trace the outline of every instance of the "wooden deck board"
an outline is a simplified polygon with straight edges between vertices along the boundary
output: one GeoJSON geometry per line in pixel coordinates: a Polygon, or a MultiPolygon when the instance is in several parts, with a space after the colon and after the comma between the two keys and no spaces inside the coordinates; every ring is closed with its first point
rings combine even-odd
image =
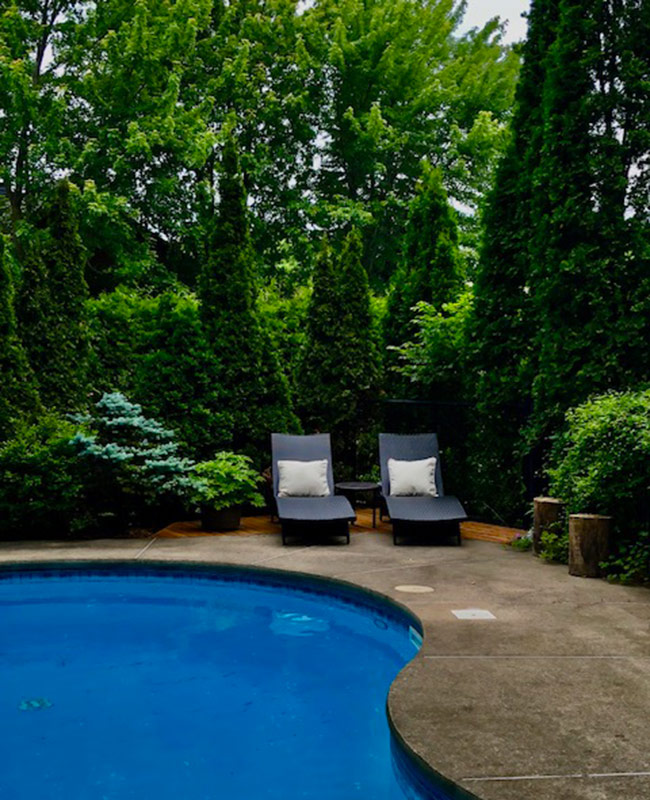
{"type": "MultiPolygon", "coordinates": [[[[461,532],[462,538],[486,541],[503,544],[507,544],[518,534],[524,532],[518,529],[471,521],[461,522],[461,532]]],[[[237,533],[241,535],[253,535],[272,534],[279,535],[280,527],[278,523],[271,521],[268,515],[243,518],[237,533]]],[[[190,536],[212,536],[225,534],[207,532],[202,530],[199,521],[185,521],[175,523],[158,532],[156,536],[164,538],[178,538],[190,536]]],[[[390,535],[392,531],[390,522],[386,520],[380,521],[377,513],[377,528],[372,528],[372,513],[371,509],[359,508],[357,512],[357,522],[352,527],[353,533],[365,533],[380,532],[390,535]]]]}

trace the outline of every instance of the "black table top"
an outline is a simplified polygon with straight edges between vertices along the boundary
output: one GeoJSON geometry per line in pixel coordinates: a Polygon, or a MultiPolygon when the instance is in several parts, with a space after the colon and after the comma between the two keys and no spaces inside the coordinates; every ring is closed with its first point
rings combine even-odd
{"type": "Polygon", "coordinates": [[[335,484],[335,488],[342,491],[371,491],[379,489],[380,484],[376,482],[354,481],[347,481],[345,482],[340,482],[335,484]]]}

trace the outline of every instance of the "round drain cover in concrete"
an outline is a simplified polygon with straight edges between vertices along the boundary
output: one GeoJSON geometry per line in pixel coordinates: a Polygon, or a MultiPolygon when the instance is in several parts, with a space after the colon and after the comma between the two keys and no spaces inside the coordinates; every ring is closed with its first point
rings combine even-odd
{"type": "Polygon", "coordinates": [[[434,591],[433,587],[422,585],[399,585],[394,588],[398,591],[408,593],[429,593],[434,591]]]}

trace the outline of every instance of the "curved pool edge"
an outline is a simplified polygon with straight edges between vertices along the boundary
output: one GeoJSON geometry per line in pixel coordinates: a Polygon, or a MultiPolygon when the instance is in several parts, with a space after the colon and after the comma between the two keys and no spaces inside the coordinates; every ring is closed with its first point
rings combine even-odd
{"type": "MultiPolygon", "coordinates": [[[[405,604],[385,594],[355,582],[318,573],[246,564],[236,564],[214,561],[154,560],[135,561],[131,558],[64,559],[48,559],[0,563],[0,579],[4,574],[56,572],[101,571],[119,567],[133,572],[192,573],[207,575],[215,571],[232,576],[262,576],[266,585],[286,585],[288,579],[304,591],[316,588],[317,593],[328,594],[355,605],[355,598],[363,598],[371,602],[365,604],[392,611],[391,615],[407,622],[423,637],[424,627],[418,615],[405,604]]],[[[388,690],[385,708],[391,739],[391,749],[398,780],[429,800],[480,800],[480,798],[447,778],[419,755],[408,743],[394,719],[391,710],[391,698],[394,686],[404,671],[422,656],[422,647],[396,674],[388,690]]]]}

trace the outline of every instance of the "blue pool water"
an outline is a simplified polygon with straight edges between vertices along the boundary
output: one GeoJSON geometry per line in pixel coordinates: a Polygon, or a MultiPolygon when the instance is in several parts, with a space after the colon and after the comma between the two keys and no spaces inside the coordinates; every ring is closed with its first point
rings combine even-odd
{"type": "Polygon", "coordinates": [[[448,796],[411,787],[402,775],[397,779],[385,709],[387,691],[397,672],[417,653],[415,622],[398,608],[360,592],[261,572],[94,569],[0,573],[0,797],[9,800],[144,800],[295,800],[391,800],[448,796]]]}

